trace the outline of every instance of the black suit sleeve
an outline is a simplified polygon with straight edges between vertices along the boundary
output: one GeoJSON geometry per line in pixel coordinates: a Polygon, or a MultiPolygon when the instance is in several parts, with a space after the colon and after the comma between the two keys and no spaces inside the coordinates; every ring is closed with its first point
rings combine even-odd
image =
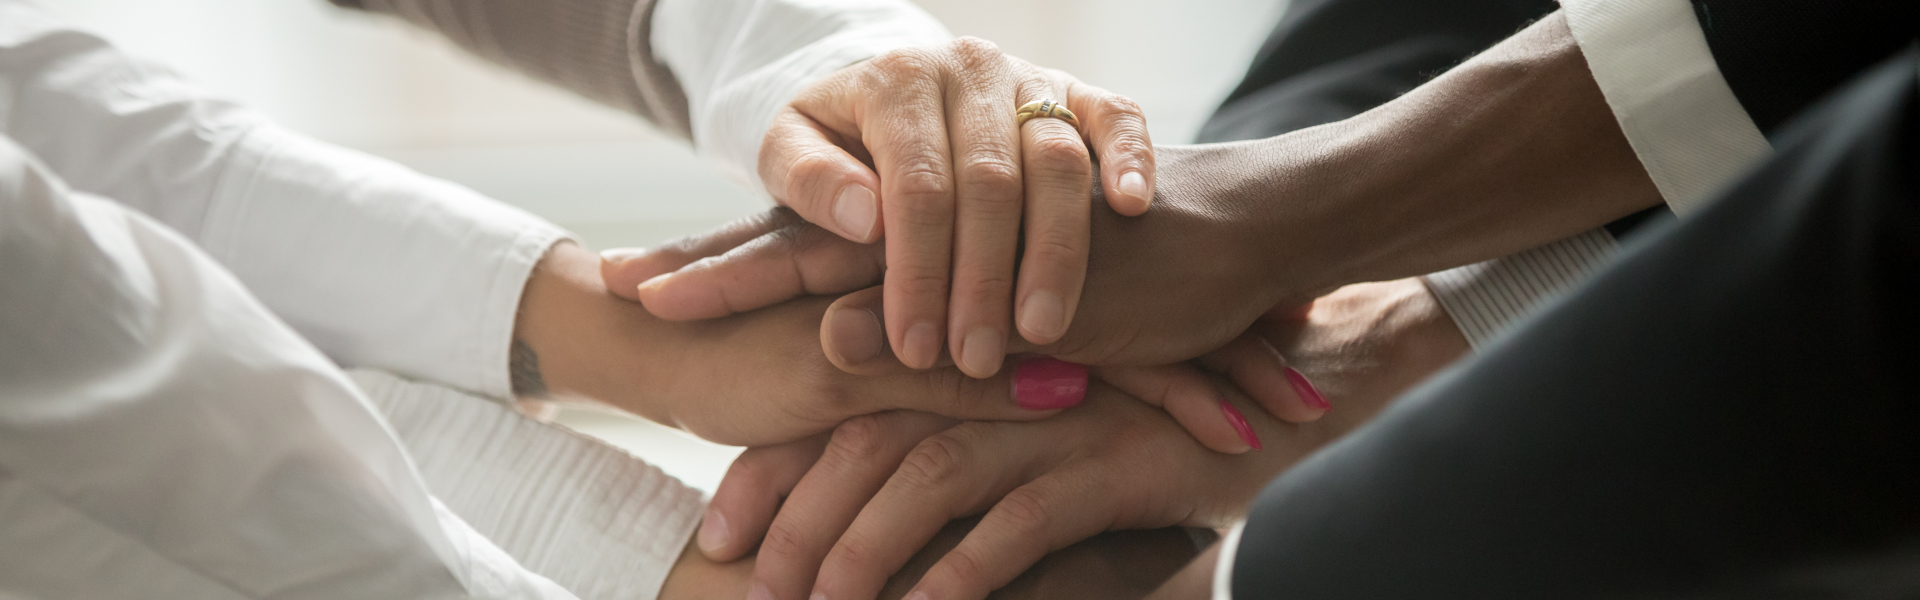
{"type": "Polygon", "coordinates": [[[1914,42],[1920,26],[1920,2],[1910,0],[1693,0],[1695,11],[1714,58],[1737,98],[1758,126],[1770,136],[1790,118],[1858,74],[1914,42]]]}

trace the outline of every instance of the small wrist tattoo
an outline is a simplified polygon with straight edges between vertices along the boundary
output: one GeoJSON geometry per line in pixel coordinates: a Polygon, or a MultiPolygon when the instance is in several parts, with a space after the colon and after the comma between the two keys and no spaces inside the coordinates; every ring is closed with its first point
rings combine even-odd
{"type": "Polygon", "coordinates": [[[510,382],[512,393],[518,397],[545,397],[548,393],[548,387],[541,375],[537,353],[526,342],[515,339],[511,347],[509,361],[510,382]]]}

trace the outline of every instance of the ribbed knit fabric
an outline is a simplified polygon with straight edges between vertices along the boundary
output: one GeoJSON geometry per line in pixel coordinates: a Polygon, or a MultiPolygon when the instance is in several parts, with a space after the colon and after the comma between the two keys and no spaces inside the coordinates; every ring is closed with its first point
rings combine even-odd
{"type": "Polygon", "coordinates": [[[685,96],[673,74],[652,56],[650,36],[653,0],[550,0],[539,2],[520,0],[332,0],[339,5],[394,15],[418,26],[435,31],[472,52],[520,72],[613,107],[642,116],[668,132],[690,140],[691,133],[685,96]]]}
{"type": "Polygon", "coordinates": [[[1619,247],[1613,237],[1603,229],[1594,230],[1505,257],[1425,275],[1427,285],[1473,347],[1479,350],[1513,324],[1537,311],[1548,302],[1587,279],[1616,255],[1619,247]]]}
{"type": "Polygon", "coordinates": [[[585,435],[525,418],[505,403],[430,384],[409,381],[381,372],[360,370],[350,373],[398,434],[432,494],[475,529],[530,570],[544,576],[585,600],[651,600],[656,596],[703,514],[703,494],[628,453],[585,435]]]}

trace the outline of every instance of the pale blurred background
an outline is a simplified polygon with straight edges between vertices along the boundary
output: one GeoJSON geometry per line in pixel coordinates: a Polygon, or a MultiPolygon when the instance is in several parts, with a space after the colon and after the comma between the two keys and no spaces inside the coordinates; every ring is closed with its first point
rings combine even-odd
{"type": "MultiPolygon", "coordinates": [[[[699,231],[767,207],[763,194],[739,187],[699,160],[676,140],[653,131],[639,119],[572,97],[473,58],[439,39],[394,21],[333,8],[323,0],[48,0],[47,4],[104,33],[123,47],[175,67],[212,89],[262,110],[292,128],[327,141],[378,154],[534,212],[575,232],[591,247],[644,246],[699,231]]],[[[915,0],[959,35],[977,35],[1035,63],[1068,71],[1089,82],[1129,96],[1143,104],[1157,143],[1186,143],[1233,84],[1284,7],[1285,0],[915,0]]],[[[597,411],[568,410],[559,422],[623,446],[697,487],[711,491],[738,449],[717,446],[629,418],[597,411]]]]}

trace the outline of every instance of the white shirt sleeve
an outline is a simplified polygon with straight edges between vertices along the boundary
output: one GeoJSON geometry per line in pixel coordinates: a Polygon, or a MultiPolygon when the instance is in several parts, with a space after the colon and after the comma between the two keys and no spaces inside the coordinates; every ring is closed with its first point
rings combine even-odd
{"type": "Polygon", "coordinates": [[[1688,0],[1563,0],[1562,5],[1570,28],[1597,83],[1636,154],[1671,209],[1683,218],[1699,210],[1721,187],[1771,153],[1770,145],[1740,104],[1718,68],[1688,0]]]}
{"type": "Polygon", "coordinates": [[[757,174],[759,149],[775,115],[806,86],[842,68],[898,48],[946,42],[953,37],[938,21],[906,0],[659,0],[655,7],[650,36],[653,54],[675,74],[687,97],[695,148],[757,193],[765,189],[757,174]]]}
{"type": "MultiPolygon", "coordinates": [[[[1682,218],[1699,210],[1729,181],[1770,154],[1770,145],[1739,103],[1718,68],[1687,0],[1562,0],[1565,17],[1593,75],[1632,148],[1669,207],[1682,218]]],[[[1617,253],[1617,245],[1606,231],[1600,229],[1515,255],[1425,276],[1426,282],[1475,348],[1590,276],[1617,253]]]]}
{"type": "Polygon", "coordinates": [[[515,311],[532,267],[565,232],[526,213],[380,159],[316,142],[277,126],[255,112],[208,94],[165,68],[129,56],[97,36],[59,21],[29,2],[0,0],[0,106],[5,132],[76,189],[124,203],[184,234],[239,278],[273,312],[341,365],[375,367],[496,397],[510,397],[507,363],[515,311]]]}
{"type": "Polygon", "coordinates": [[[233,276],[172,229],[116,203],[76,193],[10,140],[0,136],[0,280],[0,415],[0,549],[0,577],[9,593],[42,598],[423,598],[572,599],[566,591],[521,567],[430,497],[394,435],[340,370],[251,296],[233,276]]]}

